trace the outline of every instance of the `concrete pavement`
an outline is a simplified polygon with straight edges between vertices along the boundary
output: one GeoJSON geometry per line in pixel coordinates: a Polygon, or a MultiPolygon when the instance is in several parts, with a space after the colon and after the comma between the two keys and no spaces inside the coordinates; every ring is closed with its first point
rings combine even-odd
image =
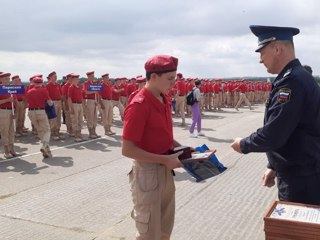
{"type": "MultiPolygon", "coordinates": [[[[27,154],[19,158],[8,160],[0,159],[0,240],[66,240],[91,240],[134,239],[135,232],[134,223],[130,217],[132,206],[128,183],[127,174],[131,167],[131,160],[121,156],[121,125],[116,115],[115,128],[118,136],[112,137],[104,136],[98,139],[76,144],[69,138],[62,142],[51,141],[53,158],[43,159],[39,149],[39,144],[32,135],[17,139],[17,151],[27,154]]],[[[262,187],[261,178],[266,166],[266,154],[257,154],[241,155],[232,151],[229,146],[234,137],[247,135],[262,125],[264,106],[255,106],[254,111],[243,108],[238,112],[232,109],[217,113],[206,113],[203,117],[203,129],[207,137],[189,138],[187,128],[178,127],[179,119],[174,118],[174,130],[175,138],[185,145],[195,146],[205,144],[218,150],[216,155],[228,169],[224,173],[203,182],[197,183],[181,168],[176,171],[176,219],[172,240],[247,240],[264,239],[263,224],[263,216],[276,197],[276,190],[262,187]]],[[[102,136],[103,130],[99,125],[98,131],[102,136]]],[[[189,117],[187,124],[192,123],[189,117]]],[[[86,128],[82,132],[87,133],[86,128]]]]}

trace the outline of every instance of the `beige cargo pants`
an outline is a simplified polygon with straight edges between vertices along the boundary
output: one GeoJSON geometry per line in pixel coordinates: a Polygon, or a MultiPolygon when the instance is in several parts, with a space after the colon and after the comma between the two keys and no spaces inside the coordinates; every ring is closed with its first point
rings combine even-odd
{"type": "Polygon", "coordinates": [[[174,225],[175,207],[175,187],[172,172],[163,165],[146,163],[135,161],[132,171],[129,173],[129,177],[134,207],[131,216],[135,220],[137,232],[136,237],[137,240],[169,240],[174,225]]]}

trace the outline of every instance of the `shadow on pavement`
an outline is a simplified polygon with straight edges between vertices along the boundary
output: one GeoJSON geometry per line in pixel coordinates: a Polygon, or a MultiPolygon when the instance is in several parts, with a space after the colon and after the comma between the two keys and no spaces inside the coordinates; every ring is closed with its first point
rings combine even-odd
{"type": "Polygon", "coordinates": [[[72,167],[73,165],[73,158],[71,157],[54,157],[54,156],[51,158],[44,158],[42,162],[47,164],[51,166],[55,166],[68,167],[72,167]]]}
{"type": "Polygon", "coordinates": [[[235,140],[231,139],[220,139],[212,137],[207,137],[207,139],[211,142],[218,142],[227,143],[231,143],[235,140]]]}
{"type": "Polygon", "coordinates": [[[45,169],[49,167],[47,166],[37,167],[37,164],[35,163],[31,163],[21,159],[16,159],[14,160],[5,162],[1,162],[0,160],[0,172],[15,172],[19,173],[23,175],[29,175],[39,174],[40,172],[39,170],[45,169]]]}

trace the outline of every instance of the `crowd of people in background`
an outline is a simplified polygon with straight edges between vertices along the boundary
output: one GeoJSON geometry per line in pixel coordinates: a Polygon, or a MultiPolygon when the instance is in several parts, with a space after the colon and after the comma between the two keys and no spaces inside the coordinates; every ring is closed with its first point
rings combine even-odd
{"type": "MultiPolygon", "coordinates": [[[[4,147],[4,158],[11,158],[20,155],[14,151],[14,138],[27,135],[28,129],[25,125],[25,119],[27,111],[32,125],[32,133],[36,135],[42,143],[40,150],[44,157],[50,157],[51,153],[49,145],[50,140],[58,141],[66,138],[61,132],[61,123],[65,123],[68,136],[74,138],[75,142],[85,141],[82,134],[82,126],[85,121],[90,139],[94,139],[99,137],[96,131],[99,115],[101,119],[105,134],[111,136],[115,134],[112,130],[114,107],[118,108],[121,119],[123,119],[124,109],[133,98],[144,86],[147,78],[140,76],[133,78],[118,78],[110,79],[108,73],[104,74],[99,78],[95,76],[94,71],[86,72],[87,78],[84,82],[80,83],[80,75],[71,73],[63,77],[61,82],[57,82],[57,73],[53,71],[47,77],[45,82],[42,73],[30,77],[29,82],[25,87],[24,93],[18,94],[0,94],[0,128],[1,140],[4,147]],[[55,113],[54,117],[49,117],[46,108],[54,105],[55,113]],[[102,87],[97,91],[90,89],[90,85],[101,85],[102,87]]],[[[186,105],[186,96],[195,86],[196,81],[199,92],[197,105],[201,115],[205,111],[223,111],[223,108],[234,108],[238,111],[244,102],[251,110],[253,104],[264,103],[269,94],[271,87],[271,82],[261,81],[233,80],[184,78],[182,73],[178,73],[175,84],[168,93],[172,101],[172,113],[174,117],[181,117],[181,126],[186,126],[185,116],[191,116],[192,106],[186,105]]],[[[13,76],[9,73],[0,73],[0,85],[25,85],[17,74],[13,76]]],[[[190,136],[195,137],[204,135],[198,125],[198,135],[190,128],[190,136]]]]}

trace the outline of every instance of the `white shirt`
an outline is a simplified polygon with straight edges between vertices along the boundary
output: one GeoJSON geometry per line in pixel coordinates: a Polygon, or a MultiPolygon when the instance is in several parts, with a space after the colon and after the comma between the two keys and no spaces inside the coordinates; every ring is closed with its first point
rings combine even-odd
{"type": "Polygon", "coordinates": [[[194,98],[198,101],[200,101],[201,93],[199,88],[198,87],[194,87],[193,90],[194,98]]]}

